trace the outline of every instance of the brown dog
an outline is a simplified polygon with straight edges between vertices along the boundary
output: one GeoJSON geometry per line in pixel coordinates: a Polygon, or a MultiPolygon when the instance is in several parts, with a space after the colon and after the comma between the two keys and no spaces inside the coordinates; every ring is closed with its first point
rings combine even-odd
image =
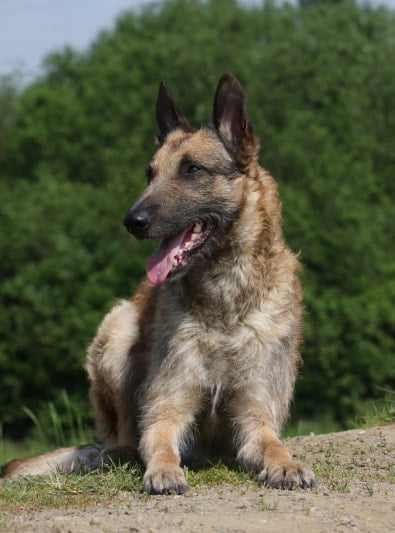
{"type": "Polygon", "coordinates": [[[281,209],[276,182],[257,162],[258,144],[247,116],[243,92],[237,80],[230,74],[224,74],[219,82],[215,97],[212,122],[198,130],[192,128],[180,112],[165,83],[160,84],[157,105],[157,128],[156,151],[147,170],[148,186],[124,218],[125,227],[138,239],[160,239],[160,247],[147,261],[148,280],[141,285],[132,299],[118,303],[104,319],[88,352],[86,367],[92,384],[90,392],[99,432],[105,441],[102,445],[63,449],[23,460],[10,461],[2,472],[11,477],[23,474],[43,473],[55,468],[74,471],[97,467],[115,454],[130,458],[139,454],[146,465],[144,488],[151,493],[184,493],[188,488],[180,462],[187,457],[211,452],[235,453],[240,462],[258,473],[258,480],[274,487],[313,487],[314,477],[309,468],[293,460],[277,435],[287,415],[300,359],[299,351],[302,314],[298,259],[285,245],[281,229],[281,209]]]}

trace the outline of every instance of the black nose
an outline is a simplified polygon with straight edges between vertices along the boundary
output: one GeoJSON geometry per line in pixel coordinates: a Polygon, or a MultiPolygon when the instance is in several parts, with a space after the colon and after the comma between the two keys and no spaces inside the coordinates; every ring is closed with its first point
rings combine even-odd
{"type": "Polygon", "coordinates": [[[144,237],[144,231],[150,226],[151,220],[150,215],[148,211],[144,209],[136,210],[132,209],[127,212],[124,218],[123,223],[129,232],[138,237],[144,237]]]}

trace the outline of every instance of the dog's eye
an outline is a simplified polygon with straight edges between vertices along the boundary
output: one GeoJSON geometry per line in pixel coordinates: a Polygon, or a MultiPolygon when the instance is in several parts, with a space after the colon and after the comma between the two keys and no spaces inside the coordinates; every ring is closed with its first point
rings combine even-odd
{"type": "Polygon", "coordinates": [[[192,164],[187,167],[186,172],[188,174],[193,174],[201,170],[201,169],[198,165],[192,164]]]}
{"type": "Polygon", "coordinates": [[[205,169],[204,164],[199,164],[201,163],[187,154],[180,162],[179,173],[180,176],[186,179],[190,179],[195,178],[197,174],[203,171],[204,173],[205,169]]]}

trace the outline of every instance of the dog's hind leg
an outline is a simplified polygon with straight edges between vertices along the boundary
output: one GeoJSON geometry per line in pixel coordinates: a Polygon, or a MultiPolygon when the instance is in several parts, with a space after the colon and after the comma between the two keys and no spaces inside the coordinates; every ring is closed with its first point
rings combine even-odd
{"type": "Polygon", "coordinates": [[[97,427],[104,444],[93,444],[76,447],[62,448],[31,457],[12,460],[2,467],[0,475],[10,478],[31,475],[41,475],[56,471],[69,472],[83,472],[96,469],[119,460],[125,461],[136,457],[136,415],[132,407],[130,384],[132,371],[130,349],[138,334],[135,308],[132,302],[122,301],[105,317],[88,351],[86,366],[91,384],[90,396],[95,410],[97,427]]]}
{"type": "Polygon", "coordinates": [[[108,455],[104,454],[105,448],[101,445],[83,445],[83,446],[63,448],[37,455],[25,458],[11,460],[1,468],[1,476],[11,479],[26,476],[43,475],[55,472],[72,472],[79,473],[100,468],[108,462],[108,455]]]}
{"type": "Polygon", "coordinates": [[[98,329],[96,336],[88,349],[86,367],[90,382],[90,397],[94,409],[97,428],[99,435],[107,445],[112,454],[133,457],[137,455],[137,416],[134,396],[138,386],[139,372],[135,359],[132,355],[132,348],[137,342],[139,335],[136,307],[134,303],[123,299],[107,314],[98,329]]]}

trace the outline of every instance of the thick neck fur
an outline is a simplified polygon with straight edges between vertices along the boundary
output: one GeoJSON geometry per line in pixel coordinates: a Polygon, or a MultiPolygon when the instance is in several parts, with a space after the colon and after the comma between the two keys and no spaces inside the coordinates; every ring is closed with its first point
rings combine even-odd
{"type": "MultiPolygon", "coordinates": [[[[219,244],[218,255],[213,262],[212,258],[198,264],[183,278],[175,282],[180,296],[194,312],[205,316],[228,327],[248,313],[251,309],[259,307],[262,301],[267,297],[274,286],[279,287],[278,260],[284,253],[290,254],[282,238],[280,211],[280,202],[276,183],[270,175],[256,163],[250,167],[248,175],[242,176],[243,183],[242,199],[239,213],[230,230],[219,244]],[[206,309],[210,309],[209,315],[206,309]]],[[[291,265],[283,281],[287,284],[296,267],[291,265]]]]}

